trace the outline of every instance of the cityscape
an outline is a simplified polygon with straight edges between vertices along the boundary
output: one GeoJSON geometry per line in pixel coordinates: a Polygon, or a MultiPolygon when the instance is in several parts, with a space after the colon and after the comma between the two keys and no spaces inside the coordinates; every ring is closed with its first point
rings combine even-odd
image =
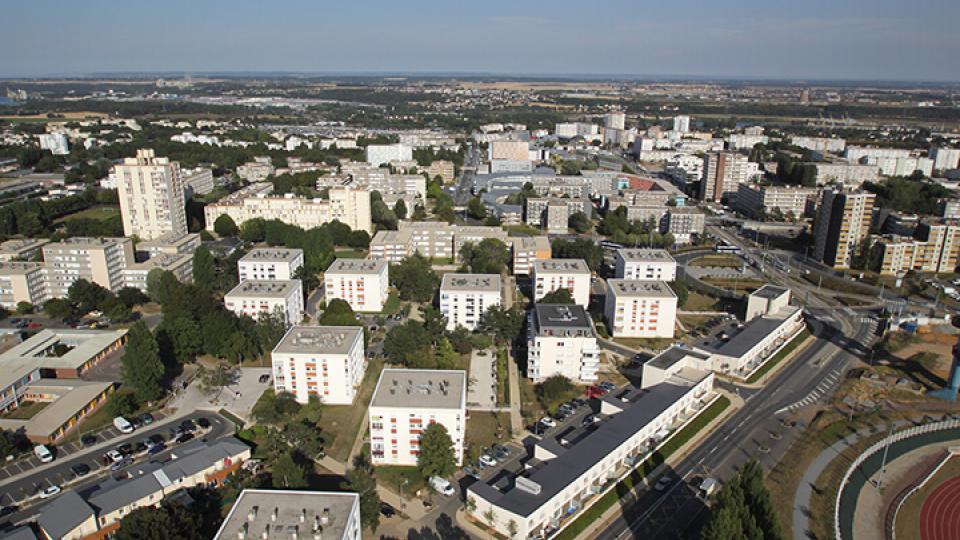
{"type": "Polygon", "coordinates": [[[960,6],[925,0],[920,8],[888,3],[812,4],[804,15],[750,0],[727,6],[641,6],[610,0],[588,15],[567,0],[548,6],[363,3],[338,7],[282,0],[273,21],[254,3],[153,7],[96,1],[83,7],[59,1],[12,6],[0,77],[0,540],[427,540],[824,539],[948,540],[960,538],[960,73],[960,52],[952,25],[960,6]]]}

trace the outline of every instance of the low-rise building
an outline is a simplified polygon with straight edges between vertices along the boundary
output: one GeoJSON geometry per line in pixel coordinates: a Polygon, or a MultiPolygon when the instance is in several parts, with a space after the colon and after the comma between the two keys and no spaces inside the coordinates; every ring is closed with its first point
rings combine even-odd
{"type": "Polygon", "coordinates": [[[269,155],[262,157],[257,157],[252,161],[239,166],[236,169],[237,176],[252,183],[262,182],[275,173],[275,168],[269,155]]]}
{"type": "Polygon", "coordinates": [[[185,169],[181,171],[186,196],[189,197],[195,194],[205,195],[211,193],[215,186],[214,178],[212,169],[205,167],[200,167],[193,169],[185,169]]]}
{"type": "Polygon", "coordinates": [[[578,305],[552,304],[536,304],[528,318],[527,353],[527,377],[536,381],[542,381],[554,375],[561,375],[575,381],[590,382],[596,381],[599,367],[599,351],[595,332],[592,322],[583,307],[578,305]]]}
{"type": "Polygon", "coordinates": [[[14,262],[0,262],[0,306],[9,309],[15,309],[18,303],[27,302],[35,306],[40,306],[49,299],[47,287],[47,274],[43,264],[35,262],[14,262]]]}
{"type": "Polygon", "coordinates": [[[270,195],[272,188],[271,184],[253,184],[214,203],[207,205],[204,209],[204,215],[208,230],[213,231],[216,220],[223,215],[228,215],[238,225],[252,219],[261,218],[268,221],[274,219],[306,229],[314,228],[336,220],[348,226],[353,230],[362,230],[372,232],[370,192],[364,189],[355,189],[350,186],[337,186],[329,188],[327,199],[298,197],[292,194],[270,195]]]}
{"type": "Polygon", "coordinates": [[[792,216],[795,220],[805,215],[808,206],[815,204],[819,189],[793,186],[767,186],[751,184],[740,184],[736,202],[737,209],[751,217],[768,216],[778,214],[785,218],[792,216]]]}
{"type": "Polygon", "coordinates": [[[307,491],[290,490],[244,489],[234,503],[215,536],[213,540],[231,540],[249,538],[271,538],[330,540],[361,540],[361,529],[359,495],[351,492],[307,491]]]}
{"type": "Polygon", "coordinates": [[[347,302],[355,312],[381,312],[388,297],[389,279],[389,269],[387,261],[374,259],[335,259],[324,273],[324,285],[325,297],[328,302],[334,299],[341,299],[347,302]]]}
{"type": "Polygon", "coordinates": [[[454,454],[458,465],[462,463],[465,436],[467,380],[465,370],[452,370],[383,369],[368,409],[369,420],[371,461],[375,465],[416,465],[419,457],[419,440],[424,430],[433,423],[443,425],[453,443],[454,454]]]}
{"type": "Polygon", "coordinates": [[[400,262],[411,254],[412,235],[411,231],[397,231],[383,230],[377,232],[371,240],[369,247],[368,259],[381,259],[391,263],[396,263],[400,262]]]}
{"type": "Polygon", "coordinates": [[[443,276],[439,294],[439,307],[441,314],[446,318],[447,330],[455,330],[458,326],[462,326],[471,331],[476,330],[488,308],[501,304],[501,282],[499,274],[470,274],[448,273],[443,276]]]}
{"type": "Polygon", "coordinates": [[[296,279],[297,271],[304,265],[304,253],[302,249],[280,248],[255,248],[243,256],[237,263],[238,272],[240,281],[249,280],[287,280],[296,279]]]}
{"type": "Polygon", "coordinates": [[[137,254],[147,258],[156,256],[161,254],[174,255],[193,255],[196,249],[201,246],[202,242],[199,233],[189,233],[184,235],[176,234],[166,235],[155,239],[138,242],[135,247],[137,254]]]}
{"type": "Polygon", "coordinates": [[[658,338],[673,338],[676,321],[677,297],[665,281],[646,281],[615,279],[608,279],[604,312],[611,334],[615,337],[658,338]]]}
{"type": "Polygon", "coordinates": [[[665,217],[665,226],[661,228],[662,232],[669,233],[674,236],[674,241],[678,244],[688,244],[692,242],[694,235],[702,235],[705,227],[706,218],[704,213],[697,208],[689,207],[671,207],[667,209],[665,217]]]}
{"type": "Polygon", "coordinates": [[[280,315],[287,325],[296,324],[303,320],[304,301],[303,297],[302,284],[301,280],[276,280],[272,281],[254,280],[248,280],[240,283],[224,296],[224,304],[227,309],[241,316],[246,315],[256,320],[262,315],[280,315]]]}
{"type": "Polygon", "coordinates": [[[145,292],[147,291],[147,278],[152,270],[157,269],[170,272],[182,283],[193,283],[193,254],[178,255],[160,254],[141,262],[128,265],[124,270],[124,282],[126,287],[133,287],[145,292]]]}
{"type": "Polygon", "coordinates": [[[526,223],[531,226],[547,228],[550,232],[561,233],[567,233],[569,216],[579,212],[591,217],[593,207],[589,199],[579,198],[547,197],[531,198],[526,199],[526,223]]]}
{"type": "Polygon", "coordinates": [[[664,249],[617,249],[615,273],[616,277],[629,280],[664,281],[676,281],[677,261],[664,249]]]}
{"type": "Polygon", "coordinates": [[[513,262],[512,266],[514,275],[530,275],[534,262],[538,260],[546,260],[552,258],[552,249],[548,237],[544,236],[533,236],[531,237],[521,237],[511,238],[512,242],[512,256],[513,262]]]}
{"type": "Polygon", "coordinates": [[[789,306],[791,295],[790,289],[772,284],[767,284],[748,295],[746,311],[744,320],[749,322],[757,317],[776,314],[789,306]]]}
{"type": "Polygon", "coordinates": [[[51,298],[66,297],[70,285],[80,278],[97,284],[112,292],[116,292],[126,285],[124,269],[135,261],[133,242],[128,238],[103,238],[73,237],[64,239],[59,242],[46,244],[42,248],[47,275],[48,293],[51,298]]]}
{"type": "Polygon", "coordinates": [[[549,259],[534,261],[533,266],[532,280],[534,293],[534,302],[538,301],[550,292],[563,288],[569,290],[576,304],[587,308],[589,303],[591,280],[591,272],[585,261],[581,259],[549,259]]]}
{"type": "Polygon", "coordinates": [[[34,259],[41,254],[41,248],[51,241],[42,237],[38,239],[30,238],[25,239],[11,239],[0,243],[0,261],[29,261],[34,259]]]}
{"type": "Polygon", "coordinates": [[[362,327],[318,326],[300,326],[292,326],[271,353],[274,387],[277,392],[290,392],[301,403],[307,403],[311,396],[317,396],[323,403],[348,405],[353,403],[366,369],[366,362],[363,340],[363,331],[362,327]]]}

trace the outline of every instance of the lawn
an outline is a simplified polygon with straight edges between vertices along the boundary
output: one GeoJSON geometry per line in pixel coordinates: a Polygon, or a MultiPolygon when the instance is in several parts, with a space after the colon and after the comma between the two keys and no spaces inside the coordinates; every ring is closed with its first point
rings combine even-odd
{"type": "Polygon", "coordinates": [[[506,350],[501,346],[497,353],[497,403],[503,405],[508,405],[510,401],[509,387],[508,358],[506,350]]]}
{"type": "Polygon", "coordinates": [[[426,487],[426,480],[417,468],[412,466],[376,466],[374,471],[377,481],[395,492],[399,494],[402,484],[404,493],[404,498],[411,498],[417,491],[426,487]]]}
{"type": "Polygon", "coordinates": [[[4,414],[0,415],[0,418],[14,420],[28,420],[46,408],[50,404],[47,402],[34,402],[24,401],[16,408],[4,414]]]}
{"type": "Polygon", "coordinates": [[[536,394],[535,385],[527,378],[521,375],[520,379],[521,409],[522,415],[526,423],[531,423],[542,417],[545,411],[536,394]]]}
{"type": "Polygon", "coordinates": [[[510,426],[509,413],[502,413],[471,411],[466,425],[465,446],[466,462],[473,463],[480,456],[482,449],[509,438],[510,426]]]}
{"type": "Polygon", "coordinates": [[[517,225],[511,225],[502,227],[512,236],[537,236],[542,235],[542,231],[529,225],[523,224],[519,224],[517,225]]]}
{"type": "Polygon", "coordinates": [[[717,316],[711,315],[678,314],[677,319],[686,327],[688,331],[692,331],[704,325],[709,321],[715,318],[717,316]]]}
{"type": "Polygon", "coordinates": [[[960,460],[953,458],[944,465],[922,488],[906,499],[897,516],[897,520],[895,524],[897,537],[904,538],[910,538],[920,530],[919,518],[922,506],[928,496],[946,481],[960,475],[960,460]]]}
{"type": "Polygon", "coordinates": [[[746,380],[747,383],[754,383],[771,370],[785,358],[800,346],[811,334],[808,329],[803,329],[799,334],[772,357],[769,359],[746,380]]]}
{"type": "Polygon", "coordinates": [[[386,315],[393,315],[399,313],[401,309],[402,305],[398,295],[395,291],[391,291],[381,311],[381,314],[386,315]]]}
{"type": "Polygon", "coordinates": [[[875,296],[873,291],[851,280],[830,276],[821,277],[818,273],[817,275],[812,274],[802,274],[803,279],[814,285],[818,285],[818,287],[854,294],[861,294],[875,296]]]}
{"type": "Polygon", "coordinates": [[[688,294],[687,300],[681,308],[690,311],[710,311],[716,309],[717,305],[717,298],[694,291],[689,291],[688,294]]]}
{"type": "Polygon", "coordinates": [[[613,341],[630,348],[640,350],[651,350],[656,351],[664,349],[673,344],[675,340],[671,338],[624,338],[614,337],[613,341]]]}
{"type": "Polygon", "coordinates": [[[720,288],[734,291],[735,292],[746,292],[756,290],[767,283],[762,280],[748,278],[744,279],[736,279],[712,277],[704,277],[702,281],[720,288]]]}
{"type": "Polygon", "coordinates": [[[55,219],[53,223],[60,223],[71,219],[82,218],[86,218],[98,220],[104,220],[119,215],[120,210],[118,206],[96,206],[84,210],[55,219]]]}
{"type": "Polygon", "coordinates": [[[335,257],[341,259],[363,259],[367,257],[367,253],[366,250],[350,249],[335,250],[335,257]]]}
{"type": "Polygon", "coordinates": [[[383,361],[379,359],[370,359],[362,384],[354,401],[357,405],[328,405],[323,408],[321,423],[330,437],[326,451],[327,455],[336,460],[342,462],[347,461],[356,438],[360,432],[360,427],[367,412],[367,404],[369,403],[383,367],[383,361]]]}
{"type": "Polygon", "coordinates": [[[722,254],[718,255],[707,255],[703,257],[695,259],[689,263],[690,266],[699,267],[712,267],[735,268],[740,268],[744,266],[744,261],[738,257],[731,255],[722,254]]]}

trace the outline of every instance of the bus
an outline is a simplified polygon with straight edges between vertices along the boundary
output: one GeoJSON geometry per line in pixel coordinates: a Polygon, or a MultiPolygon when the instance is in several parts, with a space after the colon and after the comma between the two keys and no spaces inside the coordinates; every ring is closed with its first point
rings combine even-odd
{"type": "Polygon", "coordinates": [[[737,246],[733,245],[728,242],[724,240],[720,240],[717,245],[715,249],[716,253],[738,254],[742,254],[742,249],[737,246]]]}

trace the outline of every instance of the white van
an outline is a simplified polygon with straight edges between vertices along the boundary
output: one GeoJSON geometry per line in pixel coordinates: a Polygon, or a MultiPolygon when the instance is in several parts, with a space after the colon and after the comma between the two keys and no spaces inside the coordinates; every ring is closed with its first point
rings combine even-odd
{"type": "Polygon", "coordinates": [[[454,489],[450,482],[443,478],[438,476],[434,476],[429,479],[429,484],[431,488],[445,496],[449,496],[454,494],[454,489]]]}
{"type": "Polygon", "coordinates": [[[54,457],[52,453],[46,446],[41,444],[34,447],[34,452],[38,459],[43,463],[48,463],[53,461],[54,457]]]}
{"type": "Polygon", "coordinates": [[[132,424],[122,416],[118,416],[113,420],[113,424],[120,432],[126,434],[131,433],[135,430],[132,424]]]}

